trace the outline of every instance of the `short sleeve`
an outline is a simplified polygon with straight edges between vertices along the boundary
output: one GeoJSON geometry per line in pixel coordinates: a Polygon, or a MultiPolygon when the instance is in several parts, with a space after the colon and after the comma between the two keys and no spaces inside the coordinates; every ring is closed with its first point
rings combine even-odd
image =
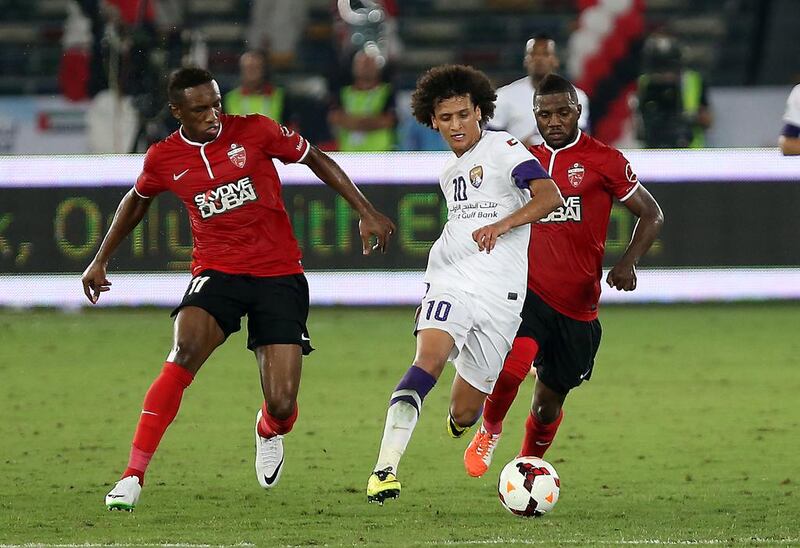
{"type": "Polygon", "coordinates": [[[623,202],[632,196],[640,184],[637,176],[630,163],[621,152],[609,148],[603,163],[604,184],[608,191],[618,199],[623,202]]]}
{"type": "Polygon", "coordinates": [[[789,96],[786,103],[786,108],[783,118],[785,125],[783,134],[787,136],[796,137],[800,131],[800,85],[794,87],[789,96]]]}
{"type": "Polygon", "coordinates": [[[293,130],[277,123],[269,118],[261,115],[251,115],[255,119],[262,139],[262,149],[268,155],[281,161],[285,164],[301,162],[309,152],[310,148],[310,143],[299,134],[293,130]]]}
{"type": "Polygon", "coordinates": [[[157,159],[156,145],[152,145],[148,150],[145,156],[143,169],[134,185],[134,191],[144,198],[152,198],[169,188],[164,183],[163,178],[156,173],[157,159]]]}
{"type": "Polygon", "coordinates": [[[496,149],[496,156],[501,163],[501,167],[505,172],[510,183],[521,189],[528,189],[527,181],[540,178],[549,178],[549,176],[529,150],[516,138],[505,132],[496,132],[495,137],[497,141],[495,145],[496,149]]]}

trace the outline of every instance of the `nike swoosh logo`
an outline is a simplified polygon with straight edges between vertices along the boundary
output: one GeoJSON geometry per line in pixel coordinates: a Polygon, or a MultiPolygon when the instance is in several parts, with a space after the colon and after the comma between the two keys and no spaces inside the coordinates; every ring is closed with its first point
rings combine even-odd
{"type": "Polygon", "coordinates": [[[108,497],[109,498],[115,499],[118,498],[122,498],[126,495],[120,494],[109,494],[108,497]]]}
{"type": "Polygon", "coordinates": [[[264,478],[265,482],[268,485],[272,485],[276,478],[284,462],[284,458],[282,458],[280,462],[271,476],[267,477],[265,474],[264,478]]]}
{"type": "Polygon", "coordinates": [[[535,444],[541,446],[546,446],[550,444],[552,442],[544,442],[536,441],[535,444]]]}
{"type": "Polygon", "coordinates": [[[177,174],[173,174],[173,180],[176,181],[178,180],[186,174],[189,170],[188,167],[187,169],[180,173],[176,175],[177,174]]]}

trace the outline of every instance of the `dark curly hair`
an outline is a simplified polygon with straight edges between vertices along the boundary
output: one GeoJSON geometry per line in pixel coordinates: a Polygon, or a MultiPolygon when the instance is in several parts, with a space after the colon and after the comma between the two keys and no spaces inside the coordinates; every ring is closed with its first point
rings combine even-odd
{"type": "Polygon", "coordinates": [[[496,95],[494,87],[488,77],[482,72],[470,66],[462,65],[441,65],[430,69],[420,76],[417,81],[416,88],[412,96],[412,113],[418,122],[432,128],[432,119],[435,107],[442,101],[453,97],[470,96],[472,104],[481,108],[481,126],[494,116],[496,95]]]}
{"type": "Polygon", "coordinates": [[[169,101],[175,104],[180,103],[183,98],[183,93],[186,88],[193,87],[211,82],[214,79],[211,73],[204,69],[193,67],[186,67],[175,70],[171,73],[168,79],[167,89],[169,101]]]}

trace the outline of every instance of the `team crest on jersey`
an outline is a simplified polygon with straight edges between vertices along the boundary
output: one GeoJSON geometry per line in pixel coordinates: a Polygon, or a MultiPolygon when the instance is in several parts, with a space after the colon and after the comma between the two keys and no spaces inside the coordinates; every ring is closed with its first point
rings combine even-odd
{"type": "Polygon", "coordinates": [[[230,149],[227,153],[230,160],[235,166],[239,168],[243,168],[246,162],[246,154],[245,150],[243,146],[236,143],[231,143],[230,149]]]}
{"type": "Polygon", "coordinates": [[[479,188],[482,183],[483,179],[483,170],[482,166],[476,166],[470,170],[469,174],[470,182],[474,188],[479,188]]]}
{"type": "Polygon", "coordinates": [[[585,174],[585,170],[584,166],[579,163],[574,163],[567,171],[568,180],[573,187],[578,187],[582,181],[585,174]]]}

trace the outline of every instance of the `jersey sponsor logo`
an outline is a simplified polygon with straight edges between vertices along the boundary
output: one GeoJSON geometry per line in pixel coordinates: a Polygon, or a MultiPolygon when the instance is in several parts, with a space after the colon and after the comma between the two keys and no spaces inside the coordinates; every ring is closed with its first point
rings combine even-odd
{"type": "Polygon", "coordinates": [[[632,183],[636,183],[638,182],[638,178],[635,172],[634,172],[630,163],[627,163],[625,169],[625,175],[627,180],[632,183]]]}
{"type": "Polygon", "coordinates": [[[483,179],[483,175],[484,175],[482,166],[476,166],[471,169],[469,173],[470,182],[474,188],[479,188],[482,183],[483,179]]]}
{"type": "Polygon", "coordinates": [[[553,211],[545,218],[538,222],[542,223],[577,222],[581,222],[582,218],[581,196],[570,196],[565,198],[565,205],[553,211]]]}
{"type": "Polygon", "coordinates": [[[239,168],[243,168],[246,162],[246,152],[243,146],[236,143],[231,143],[230,149],[227,153],[229,159],[235,166],[239,168]]]}
{"type": "Polygon", "coordinates": [[[567,177],[569,181],[572,186],[577,188],[583,180],[585,173],[585,169],[583,165],[579,163],[575,163],[567,169],[567,177]]]}
{"type": "Polygon", "coordinates": [[[249,176],[240,179],[234,182],[226,183],[216,188],[194,195],[194,201],[197,206],[202,218],[206,219],[242,206],[251,201],[256,201],[258,198],[249,176]]]}

